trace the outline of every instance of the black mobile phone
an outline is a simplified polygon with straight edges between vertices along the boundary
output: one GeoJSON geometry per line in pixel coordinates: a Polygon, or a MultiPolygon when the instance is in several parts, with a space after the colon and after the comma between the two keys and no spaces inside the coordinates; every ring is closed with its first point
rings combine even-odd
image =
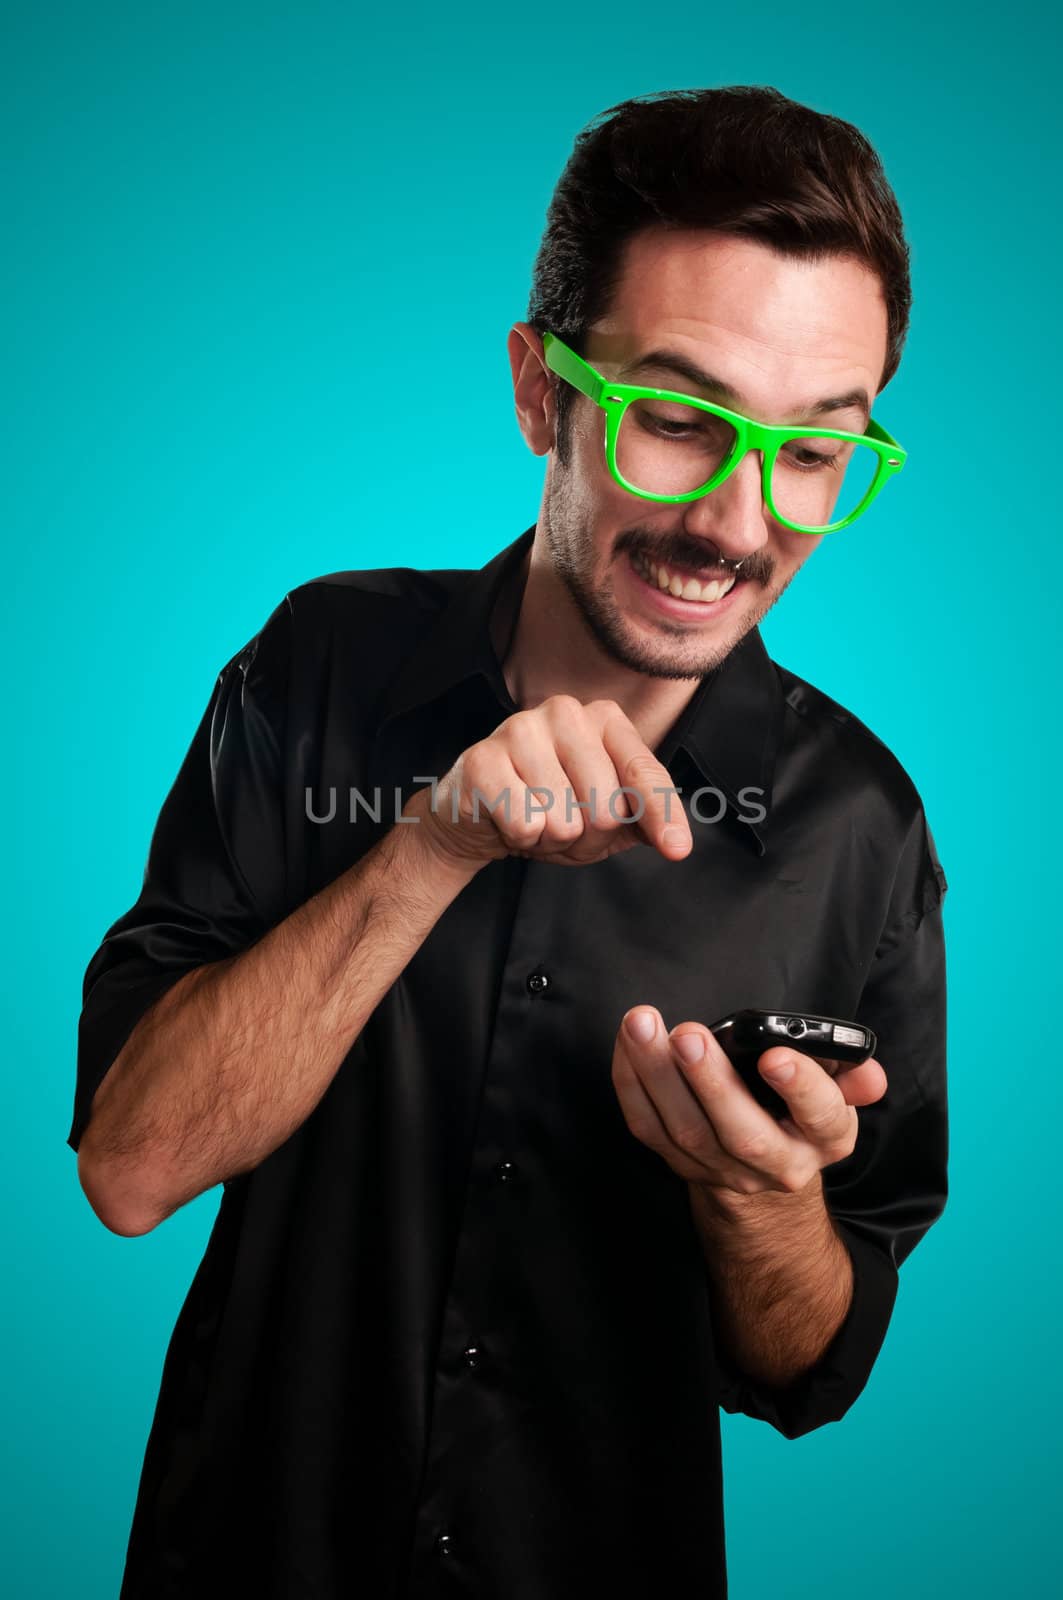
{"type": "Polygon", "coordinates": [[[802,1053],[822,1059],[826,1069],[833,1077],[841,1067],[859,1064],[875,1054],[877,1040],[874,1031],[855,1022],[803,1012],[744,1009],[723,1018],[712,1026],[711,1030],[760,1104],[778,1117],[789,1113],[785,1100],[761,1075],[757,1067],[758,1057],[770,1047],[789,1044],[802,1053]]]}

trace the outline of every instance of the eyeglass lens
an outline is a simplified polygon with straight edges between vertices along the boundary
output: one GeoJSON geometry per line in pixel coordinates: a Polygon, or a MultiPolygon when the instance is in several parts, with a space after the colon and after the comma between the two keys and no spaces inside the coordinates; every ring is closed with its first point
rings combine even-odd
{"type": "MultiPolygon", "coordinates": [[[[737,438],[734,428],[722,418],[680,402],[642,399],[632,401],[624,411],[617,438],[616,463],[621,474],[631,485],[648,493],[671,495],[690,493],[704,486],[720,471],[733,451],[737,438]]],[[[807,527],[821,528],[843,519],[863,505],[880,467],[879,453],[870,446],[831,438],[793,438],[782,445],[774,462],[771,483],[775,508],[781,516],[807,527]]]]}

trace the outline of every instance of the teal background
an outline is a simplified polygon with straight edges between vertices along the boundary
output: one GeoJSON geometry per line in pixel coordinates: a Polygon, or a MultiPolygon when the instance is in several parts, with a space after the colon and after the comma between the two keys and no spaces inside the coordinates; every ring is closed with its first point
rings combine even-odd
{"type": "Polygon", "coordinates": [[[857,123],[876,144],[900,199],[912,245],[915,307],[905,360],[875,409],[911,454],[906,471],[860,526],[825,541],[764,628],[771,653],[850,707],[891,745],[921,788],[947,874],[951,996],[952,1194],[946,1213],[905,1265],[891,1331],[867,1388],[845,1419],[793,1443],[751,1419],[723,1417],[731,1600],[1039,1595],[1059,1581],[1059,1079],[1054,1049],[1018,1045],[1010,1020],[1026,1003],[1055,997],[1058,883],[1054,822],[1058,447],[1023,423],[1058,423],[1058,27],[1054,7],[1010,5],[1005,29],[956,4],[853,9],[541,5],[504,21],[486,11],[407,4],[373,15],[343,4],[101,4],[5,8],[0,52],[4,239],[0,260],[6,782],[5,1038],[13,1124],[0,1172],[11,1300],[4,1320],[3,1587],[12,1596],[114,1597],[167,1340],[217,1211],[215,1189],[139,1240],[110,1235],[87,1207],[68,1145],[82,973],[106,926],[136,899],[152,824],[220,670],[294,584],[342,567],[480,565],[536,518],[544,465],[525,448],[514,418],[505,333],[525,312],[532,261],[552,188],[580,126],[612,102],[657,89],[757,81],[857,123]],[[432,424],[420,437],[397,384],[422,376],[432,424]]]}

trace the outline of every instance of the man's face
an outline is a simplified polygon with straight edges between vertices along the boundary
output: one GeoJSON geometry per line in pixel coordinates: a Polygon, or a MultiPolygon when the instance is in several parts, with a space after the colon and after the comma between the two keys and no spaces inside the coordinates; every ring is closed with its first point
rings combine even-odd
{"type": "MultiPolygon", "coordinates": [[[[760,243],[698,231],[679,233],[654,228],[629,241],[610,314],[589,330],[583,356],[608,377],[650,351],[673,351],[730,388],[728,399],[657,363],[624,372],[624,380],[701,396],[766,423],[799,423],[863,433],[867,417],[857,405],[816,415],[815,402],[863,389],[871,404],[877,392],[887,352],[887,314],[879,279],[860,263],[835,257],[815,264],[776,255],[760,243]]],[[[763,503],[760,453],[752,450],[718,490],[684,505],[654,503],[632,495],[613,480],[604,458],[605,413],[583,396],[575,394],[563,444],[564,461],[551,449],[544,495],[544,533],[557,571],[598,642],[614,660],[638,672],[669,678],[699,677],[714,667],[772,606],[822,538],[792,532],[774,520],[763,503]],[[729,587],[712,600],[677,599],[660,585],[663,578],[719,580],[729,587]],[[743,562],[736,581],[720,560],[743,562]]]]}

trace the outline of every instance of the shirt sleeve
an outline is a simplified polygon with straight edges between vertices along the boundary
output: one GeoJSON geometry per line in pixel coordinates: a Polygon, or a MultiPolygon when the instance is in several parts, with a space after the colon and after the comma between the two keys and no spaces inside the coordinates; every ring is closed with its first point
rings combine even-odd
{"type": "Polygon", "coordinates": [[[185,972],[246,950],[284,916],[286,894],[283,753],[292,607],[287,596],[252,640],[223,667],[153,830],[139,898],[105,933],[85,972],[78,1030],[76,1080],[72,1121],[66,1142],[77,1152],[100,1083],[140,1018],[185,972]]]}
{"type": "Polygon", "coordinates": [[[853,1298],[847,1317],[818,1363],[787,1388],[775,1388],[746,1377],[718,1350],[721,1407],[768,1422],[790,1439],[841,1418],[864,1389],[883,1343],[896,1300],[899,1267],[944,1210],[947,1197],[948,1127],[946,1081],[946,986],[942,905],[947,886],[928,827],[921,815],[899,872],[892,908],[895,914],[882,936],[864,986],[856,1019],[874,1029],[878,1037],[877,1057],[887,1074],[888,1089],[880,1101],[858,1109],[859,1131],[852,1155],[823,1169],[824,1196],[837,1231],[853,1261],[853,1298]]]}

